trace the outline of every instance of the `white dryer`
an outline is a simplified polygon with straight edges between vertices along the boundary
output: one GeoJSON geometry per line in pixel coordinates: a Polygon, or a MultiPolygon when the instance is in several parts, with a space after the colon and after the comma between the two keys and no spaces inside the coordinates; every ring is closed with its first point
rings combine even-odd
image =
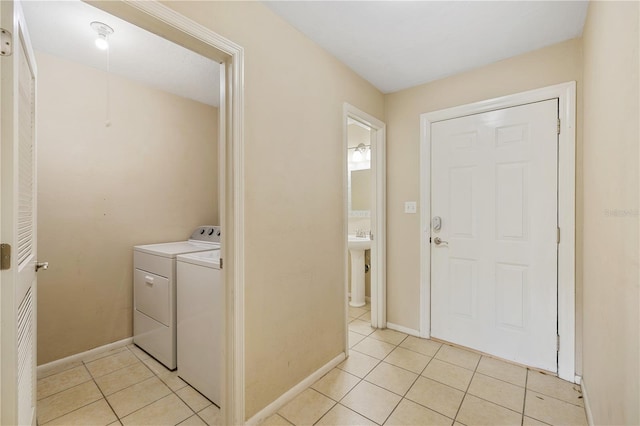
{"type": "Polygon", "coordinates": [[[178,375],[215,404],[221,406],[221,397],[222,375],[224,371],[223,361],[224,335],[223,325],[224,321],[225,294],[220,269],[220,250],[214,250],[177,256],[178,297],[177,302],[177,331],[178,375]]]}
{"type": "Polygon", "coordinates": [[[172,371],[177,368],[176,353],[176,257],[182,254],[209,251],[220,248],[220,226],[201,226],[194,231],[189,240],[185,241],[134,246],[134,281],[133,340],[135,344],[144,350],[172,371]]]}

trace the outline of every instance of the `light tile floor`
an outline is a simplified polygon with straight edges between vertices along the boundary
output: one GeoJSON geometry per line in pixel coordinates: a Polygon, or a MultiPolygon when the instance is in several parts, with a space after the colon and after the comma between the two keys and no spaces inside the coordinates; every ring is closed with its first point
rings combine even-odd
{"type": "Polygon", "coordinates": [[[349,339],[350,357],[324,376],[263,423],[263,425],[418,425],[587,425],[582,397],[578,386],[555,377],[455,347],[389,330],[375,330],[370,327],[370,307],[350,308],[349,339]]]}
{"type": "Polygon", "coordinates": [[[132,345],[63,365],[38,377],[37,388],[38,425],[218,425],[220,421],[219,409],[178,377],[176,372],[171,372],[143,351],[132,345]]]}
{"type": "MultiPolygon", "coordinates": [[[[586,425],[584,406],[579,387],[551,376],[455,347],[389,330],[375,330],[370,327],[370,309],[368,305],[363,308],[350,308],[349,338],[350,356],[266,421],[264,425],[508,425],[586,425]]],[[[61,366],[38,377],[38,425],[216,425],[220,423],[219,409],[177,376],[135,346],[128,346],[61,366]]]]}

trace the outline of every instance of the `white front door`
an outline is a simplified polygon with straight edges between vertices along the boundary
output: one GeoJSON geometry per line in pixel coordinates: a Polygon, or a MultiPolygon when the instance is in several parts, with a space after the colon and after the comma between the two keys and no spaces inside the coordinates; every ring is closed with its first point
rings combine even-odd
{"type": "Polygon", "coordinates": [[[432,193],[431,336],[523,364],[551,371],[557,371],[557,235],[558,229],[557,146],[558,99],[545,101],[432,123],[432,193]],[[439,219],[442,229],[436,230],[434,226],[439,219]]]}
{"type": "MultiPolygon", "coordinates": [[[[1,242],[11,246],[10,267],[1,272],[0,311],[2,322],[0,329],[1,347],[0,367],[1,407],[0,424],[36,425],[36,265],[37,261],[36,238],[36,189],[35,98],[36,73],[32,50],[19,3],[3,0],[0,5],[0,26],[10,34],[13,54],[0,57],[1,131],[1,196],[0,215],[1,219],[0,236],[1,242]]],[[[7,47],[3,38],[2,51],[7,47]]]]}

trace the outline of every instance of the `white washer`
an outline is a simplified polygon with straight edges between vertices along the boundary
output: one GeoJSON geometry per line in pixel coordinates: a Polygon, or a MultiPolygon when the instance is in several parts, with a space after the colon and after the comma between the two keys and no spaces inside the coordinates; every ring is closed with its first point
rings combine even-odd
{"type": "Polygon", "coordinates": [[[134,246],[134,281],[133,342],[171,370],[176,369],[176,256],[183,254],[211,250],[220,247],[220,226],[201,226],[195,230],[188,241],[134,246]]]}
{"type": "Polygon", "coordinates": [[[219,407],[221,403],[221,390],[223,367],[223,352],[224,290],[220,267],[220,250],[214,250],[177,256],[177,329],[178,375],[219,407]]]}

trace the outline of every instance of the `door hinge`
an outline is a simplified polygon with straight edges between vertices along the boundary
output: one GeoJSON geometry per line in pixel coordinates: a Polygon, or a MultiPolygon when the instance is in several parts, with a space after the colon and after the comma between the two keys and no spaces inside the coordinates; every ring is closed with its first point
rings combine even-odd
{"type": "Polygon", "coordinates": [[[557,244],[561,243],[560,242],[561,236],[561,232],[559,226],[557,229],[557,244]]]}
{"type": "Polygon", "coordinates": [[[0,245],[0,270],[6,270],[10,269],[11,265],[11,246],[8,244],[3,244],[5,243],[1,244],[0,245]]]}
{"type": "Polygon", "coordinates": [[[0,28],[0,56],[9,56],[13,53],[13,49],[12,34],[7,30],[0,28]]]}
{"type": "Polygon", "coordinates": [[[560,344],[560,337],[561,336],[557,335],[557,343],[556,348],[557,352],[559,352],[560,344]]]}
{"type": "Polygon", "coordinates": [[[223,258],[220,258],[220,269],[224,268],[223,267],[223,258]]]}
{"type": "Polygon", "coordinates": [[[557,134],[559,135],[561,132],[561,120],[558,116],[557,123],[557,134]]]}

